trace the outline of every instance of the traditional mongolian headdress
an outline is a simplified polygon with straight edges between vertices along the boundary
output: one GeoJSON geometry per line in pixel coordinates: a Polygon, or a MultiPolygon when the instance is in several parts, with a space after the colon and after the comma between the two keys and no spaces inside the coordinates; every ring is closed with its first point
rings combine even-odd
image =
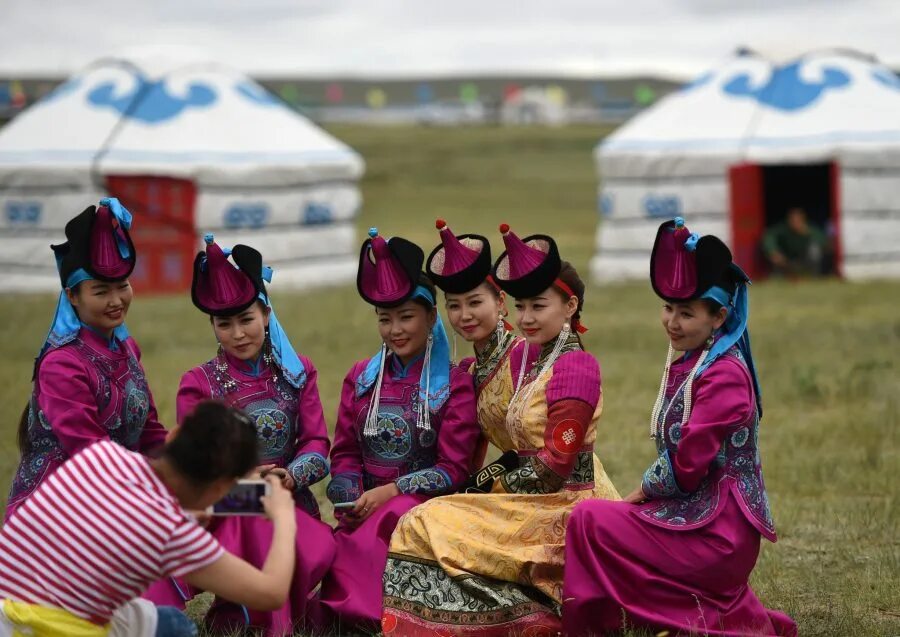
{"type": "MultiPolygon", "coordinates": [[[[368,303],[378,308],[394,308],[414,298],[422,298],[433,307],[437,302],[431,291],[419,283],[424,256],[423,251],[416,244],[399,237],[387,239],[380,236],[376,228],[371,228],[361,248],[357,285],[360,296],[368,303]]],[[[450,395],[450,351],[448,338],[441,319],[439,315],[428,337],[419,387],[419,403],[426,407],[418,409],[417,428],[431,430],[431,413],[439,411],[450,395]]],[[[356,381],[357,396],[373,391],[363,432],[368,436],[377,436],[379,403],[388,346],[383,342],[381,349],[369,362],[356,381]]]]}
{"type": "MultiPolygon", "coordinates": [[[[662,223],[657,232],[650,259],[650,280],[655,293],[664,300],[673,303],[686,302],[696,299],[711,299],[727,309],[727,316],[724,324],[716,335],[709,339],[700,353],[686,382],[687,387],[717,359],[737,344],[752,376],[758,411],[762,414],[760,390],[753,360],[748,329],[748,292],[749,278],[733,260],[731,251],[719,238],[712,235],[701,236],[688,230],[682,217],[677,217],[673,220],[662,223]]],[[[660,392],[651,420],[651,434],[655,433],[656,423],[674,352],[670,344],[660,392]]],[[[690,412],[690,392],[686,391],[684,416],[685,422],[690,412]]]]}
{"type": "MultiPolygon", "coordinates": [[[[437,219],[435,224],[440,234],[441,242],[431,253],[426,264],[426,272],[435,285],[446,293],[461,294],[468,292],[486,282],[499,293],[501,289],[491,275],[492,264],[490,243],[485,236],[474,234],[455,235],[443,219],[437,219]]],[[[499,316],[495,331],[495,336],[499,342],[514,329],[503,316],[499,316]]],[[[453,338],[453,357],[456,361],[456,335],[454,331],[453,338]]]]}
{"type": "MultiPolygon", "coordinates": [[[[555,240],[548,235],[536,234],[521,239],[511,231],[509,225],[501,224],[499,228],[502,235],[506,251],[500,255],[493,267],[493,277],[499,287],[515,298],[522,299],[536,296],[552,286],[571,297],[577,296],[570,286],[559,278],[562,267],[562,262],[555,240]]],[[[588,330],[577,320],[570,327],[581,334],[588,330]]]]}
{"type": "MultiPolygon", "coordinates": [[[[66,242],[50,246],[54,253],[62,288],[51,328],[41,349],[41,355],[50,347],[58,347],[74,339],[82,325],[66,294],[66,288],[72,288],[84,281],[94,279],[107,282],[118,282],[127,279],[135,267],[137,255],[129,233],[132,223],[132,214],[116,198],[103,198],[97,207],[91,205],[65,225],[66,242]]],[[[129,336],[124,323],[113,331],[116,339],[123,340],[129,336]]]]}
{"type": "Polygon", "coordinates": [[[232,316],[243,312],[258,300],[264,303],[269,309],[268,337],[271,350],[271,356],[287,381],[294,387],[302,387],[306,374],[304,367],[280,323],[265,287],[265,282],[272,282],[273,269],[263,265],[262,255],[250,246],[239,244],[230,249],[221,247],[216,243],[212,234],[205,234],[204,239],[206,247],[195,256],[191,294],[194,305],[203,312],[212,316],[232,316]]]}
{"type": "MultiPolygon", "coordinates": [[[[499,227],[506,249],[497,260],[493,268],[493,276],[498,285],[514,298],[523,299],[537,296],[552,286],[570,297],[577,296],[570,286],[559,278],[562,268],[562,262],[555,240],[548,235],[534,234],[521,239],[511,231],[509,225],[503,223],[499,227]]],[[[547,372],[562,353],[569,341],[573,328],[578,334],[587,331],[578,320],[563,325],[552,350],[538,373],[539,376],[547,372]]],[[[513,401],[517,398],[524,379],[525,371],[524,360],[528,359],[526,349],[515,390],[513,401]]],[[[532,383],[531,388],[535,387],[537,383],[532,383]]]]}
{"type": "Polygon", "coordinates": [[[437,287],[447,293],[460,294],[471,291],[487,280],[498,289],[490,274],[492,265],[490,243],[486,237],[474,234],[455,235],[443,219],[437,219],[436,224],[442,243],[436,246],[427,259],[426,272],[437,287]]]}

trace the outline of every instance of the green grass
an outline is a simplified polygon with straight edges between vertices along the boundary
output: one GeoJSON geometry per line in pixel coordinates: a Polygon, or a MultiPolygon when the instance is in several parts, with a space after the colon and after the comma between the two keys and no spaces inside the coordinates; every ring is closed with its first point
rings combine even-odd
{"type": "MultiPolygon", "coordinates": [[[[751,583],[766,605],[788,611],[800,624],[802,635],[900,635],[900,457],[900,316],[897,312],[900,282],[853,284],[830,280],[801,283],[769,282],[753,285],[751,329],[766,407],[761,433],[764,470],[781,541],[765,545],[751,583]]],[[[545,231],[558,237],[562,254],[584,272],[594,244],[596,184],[590,150],[604,131],[590,128],[540,129],[430,129],[338,127],[334,132],[362,152],[368,162],[360,236],[370,224],[431,246],[437,241],[433,219],[442,215],[458,232],[480,232],[497,238],[496,224],[505,220],[523,233],[545,231]]],[[[585,322],[591,328],[584,341],[602,364],[605,407],[596,449],[621,492],[631,491],[655,453],[646,430],[667,345],[657,320],[659,304],[645,282],[628,285],[589,289],[585,322]]],[[[351,287],[276,297],[278,311],[296,346],[316,363],[327,419],[333,424],[341,380],[353,361],[373,353],[378,343],[372,314],[351,287]]],[[[193,308],[187,295],[176,298],[136,298],[128,323],[144,352],[144,363],[164,423],[173,423],[175,390],[182,371],[211,357],[215,348],[208,321],[193,308]]],[[[29,394],[32,361],[52,317],[53,299],[46,297],[1,297],[6,316],[0,327],[0,417],[0,489],[6,490],[18,459],[13,440],[15,424],[29,394]]]]}

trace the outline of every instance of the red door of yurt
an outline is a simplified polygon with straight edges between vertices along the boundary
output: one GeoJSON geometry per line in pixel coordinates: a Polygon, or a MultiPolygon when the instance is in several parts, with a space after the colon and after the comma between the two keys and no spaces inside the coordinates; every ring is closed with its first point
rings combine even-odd
{"type": "Polygon", "coordinates": [[[840,201],[840,169],[836,162],[816,164],[740,164],[729,167],[731,245],[734,259],[752,279],[762,278],[770,272],[763,252],[762,244],[767,228],[779,222],[790,208],[799,207],[807,213],[810,224],[816,225],[830,237],[830,257],[823,264],[823,274],[842,274],[841,214],[840,201]]]}
{"type": "Polygon", "coordinates": [[[134,217],[132,236],[138,255],[137,265],[130,280],[137,291],[144,293],[179,293],[189,290],[192,276],[192,263],[197,246],[194,217],[196,190],[194,183],[188,180],[150,176],[107,176],[108,192],[119,199],[132,213],[134,217]]]}
{"type": "Polygon", "coordinates": [[[763,192],[763,176],[760,166],[752,164],[741,164],[729,167],[731,244],[734,262],[741,266],[752,280],[764,275],[765,269],[760,249],[760,245],[765,231],[765,212],[763,192]]]}

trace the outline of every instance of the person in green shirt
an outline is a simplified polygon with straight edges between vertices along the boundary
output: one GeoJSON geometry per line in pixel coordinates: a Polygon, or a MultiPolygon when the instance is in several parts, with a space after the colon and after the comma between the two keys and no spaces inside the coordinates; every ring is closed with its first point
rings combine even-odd
{"type": "Polygon", "coordinates": [[[800,207],[795,207],[788,210],[785,220],[769,228],[765,233],[762,244],[763,252],[772,269],[772,274],[791,277],[806,276],[818,276],[826,273],[826,266],[830,258],[831,247],[829,239],[824,231],[808,221],[806,210],[800,207]]]}

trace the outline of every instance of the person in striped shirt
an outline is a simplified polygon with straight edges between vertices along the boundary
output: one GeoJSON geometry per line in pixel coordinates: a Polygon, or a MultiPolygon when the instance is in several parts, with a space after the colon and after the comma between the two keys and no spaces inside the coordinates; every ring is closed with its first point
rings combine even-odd
{"type": "Polygon", "coordinates": [[[271,547],[261,570],[230,554],[185,511],[205,509],[223,497],[237,480],[258,465],[256,425],[241,411],[212,400],[199,404],[156,458],[148,458],[108,441],[98,441],[67,461],[30,496],[0,531],[0,637],[22,634],[96,636],[116,634],[169,636],[196,635],[196,626],[177,610],[134,605],[133,600],[154,581],[167,576],[182,577],[192,585],[253,609],[272,610],[284,605],[293,573],[296,529],[293,498],[274,475],[270,478],[271,494],[262,500],[274,530],[271,547]],[[129,610],[111,623],[115,614],[122,608],[129,610]]]}

